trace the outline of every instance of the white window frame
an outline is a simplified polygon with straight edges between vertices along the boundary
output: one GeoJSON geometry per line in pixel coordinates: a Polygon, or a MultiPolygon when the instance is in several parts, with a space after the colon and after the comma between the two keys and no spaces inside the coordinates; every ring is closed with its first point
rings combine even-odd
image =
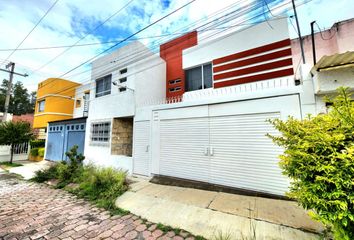
{"type": "MultiPolygon", "coordinates": [[[[213,62],[207,62],[191,67],[190,67],[186,69],[184,69],[185,72],[192,69],[199,67],[201,67],[202,79],[202,86],[203,88],[202,89],[198,89],[201,90],[208,89],[208,88],[204,88],[204,70],[204,65],[206,65],[210,64],[211,66],[211,70],[212,72],[211,77],[212,83],[212,87],[209,88],[213,88],[214,88],[214,83],[213,66],[213,62]]],[[[199,91],[197,90],[190,91],[186,91],[186,88],[185,91],[186,92],[188,92],[199,91]]],[[[185,81],[186,83],[186,79],[185,77],[185,81]]]]}
{"type": "Polygon", "coordinates": [[[110,89],[109,90],[105,90],[101,92],[98,93],[97,90],[97,82],[100,81],[105,81],[105,78],[110,77],[111,84],[112,84],[112,74],[107,74],[109,75],[106,75],[95,80],[95,98],[97,98],[105,96],[111,94],[112,88],[112,86],[110,86],[110,89]]]}
{"type": "Polygon", "coordinates": [[[112,129],[111,130],[112,124],[110,120],[101,120],[103,121],[99,121],[91,122],[90,127],[90,144],[92,145],[96,145],[109,146],[110,142],[112,129]],[[97,130],[97,133],[94,133],[95,128],[99,128],[97,130]],[[104,140],[100,140],[100,138],[108,139],[106,141],[104,140]],[[105,133],[106,130],[108,130],[108,133],[105,133]]]}
{"type": "Polygon", "coordinates": [[[37,112],[44,112],[45,108],[45,100],[41,100],[39,101],[38,102],[38,107],[37,112]],[[43,104],[43,108],[41,108],[41,104],[43,104]]]}

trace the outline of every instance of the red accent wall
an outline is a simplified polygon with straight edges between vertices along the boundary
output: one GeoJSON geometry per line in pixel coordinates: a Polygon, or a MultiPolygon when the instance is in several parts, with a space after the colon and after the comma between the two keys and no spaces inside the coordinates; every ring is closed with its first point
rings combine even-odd
{"type": "Polygon", "coordinates": [[[166,97],[168,98],[181,96],[185,91],[185,78],[184,71],[182,65],[182,51],[193,46],[197,45],[197,33],[198,32],[194,31],[189,33],[165,43],[160,46],[160,57],[166,61],[166,97]],[[177,79],[181,79],[180,83],[170,84],[170,80],[175,80],[177,79]],[[174,92],[169,91],[170,88],[175,88],[178,87],[182,89],[174,92]]]}

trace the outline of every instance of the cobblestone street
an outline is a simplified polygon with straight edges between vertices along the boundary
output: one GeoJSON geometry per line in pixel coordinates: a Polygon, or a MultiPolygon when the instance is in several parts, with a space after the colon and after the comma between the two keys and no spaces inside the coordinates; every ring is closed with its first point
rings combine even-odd
{"type": "Polygon", "coordinates": [[[5,174],[0,174],[0,239],[173,239],[177,240],[184,239],[195,239],[186,232],[181,231],[178,236],[172,231],[165,233],[157,228],[156,224],[144,221],[138,217],[131,214],[123,216],[110,216],[109,212],[99,208],[64,191],[50,188],[43,184],[39,184],[22,181],[5,174]]]}

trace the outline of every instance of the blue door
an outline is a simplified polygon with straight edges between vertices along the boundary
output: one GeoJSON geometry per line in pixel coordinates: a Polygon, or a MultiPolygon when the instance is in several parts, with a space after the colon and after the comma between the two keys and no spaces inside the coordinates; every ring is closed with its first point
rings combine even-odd
{"type": "Polygon", "coordinates": [[[78,153],[84,153],[85,135],[85,123],[76,123],[74,124],[70,124],[66,125],[65,136],[65,146],[63,159],[66,159],[65,153],[69,151],[74,145],[78,145],[78,153]]]}
{"type": "Polygon", "coordinates": [[[55,125],[48,127],[48,133],[47,131],[48,136],[46,145],[46,159],[54,161],[60,161],[62,160],[64,144],[64,136],[65,134],[64,125],[55,125]]]}

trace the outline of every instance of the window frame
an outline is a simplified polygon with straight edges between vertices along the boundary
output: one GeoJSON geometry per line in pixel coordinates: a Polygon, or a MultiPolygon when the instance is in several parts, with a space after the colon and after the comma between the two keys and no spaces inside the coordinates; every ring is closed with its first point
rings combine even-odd
{"type": "Polygon", "coordinates": [[[189,70],[195,69],[196,68],[201,67],[201,83],[202,89],[191,90],[187,90],[185,87],[185,92],[191,92],[195,91],[208,89],[210,88],[214,88],[213,64],[212,62],[206,62],[186,69],[184,69],[185,75],[185,85],[187,85],[187,76],[186,72],[189,70]],[[210,65],[211,67],[211,80],[212,84],[211,87],[207,88],[204,88],[204,66],[206,65],[210,65]]]}
{"type": "Polygon", "coordinates": [[[39,102],[38,100],[38,105],[37,112],[40,113],[45,111],[45,100],[40,100],[39,102]],[[43,108],[41,111],[41,103],[43,103],[43,108]]]}
{"type": "Polygon", "coordinates": [[[95,80],[96,87],[95,88],[95,98],[102,97],[108,95],[110,95],[112,90],[112,74],[108,74],[108,75],[99,78],[95,80]],[[108,85],[110,86],[109,89],[105,89],[101,92],[97,92],[98,88],[98,82],[103,81],[103,88],[105,88],[107,79],[109,79],[110,84],[108,85]]]}
{"type": "Polygon", "coordinates": [[[110,142],[111,142],[112,122],[108,120],[104,121],[103,119],[103,121],[91,122],[90,127],[90,144],[93,145],[100,145],[109,146],[110,142]],[[102,139],[107,139],[106,141],[104,140],[99,140],[102,139]],[[107,130],[107,134],[106,132],[107,130]]]}

